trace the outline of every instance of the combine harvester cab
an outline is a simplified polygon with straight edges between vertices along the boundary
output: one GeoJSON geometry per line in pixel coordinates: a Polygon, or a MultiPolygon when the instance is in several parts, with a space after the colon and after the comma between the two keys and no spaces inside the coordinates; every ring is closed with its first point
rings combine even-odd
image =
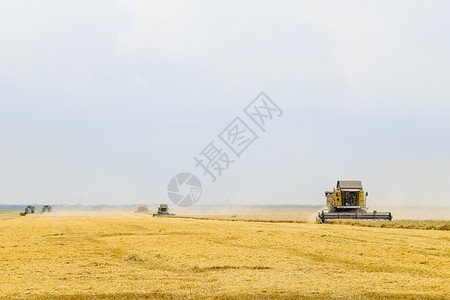
{"type": "Polygon", "coordinates": [[[326,222],[327,220],[340,219],[380,220],[392,220],[392,216],[390,212],[367,211],[366,200],[368,193],[364,192],[361,181],[345,181],[341,180],[337,182],[337,187],[332,191],[326,191],[325,195],[327,198],[327,206],[328,210],[324,210],[318,213],[317,220],[322,223],[326,222]]]}

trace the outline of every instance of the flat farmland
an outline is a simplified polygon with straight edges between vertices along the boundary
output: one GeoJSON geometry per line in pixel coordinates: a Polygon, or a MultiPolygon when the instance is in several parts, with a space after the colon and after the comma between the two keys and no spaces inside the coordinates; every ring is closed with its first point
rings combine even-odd
{"type": "Polygon", "coordinates": [[[445,299],[450,293],[450,231],[355,226],[340,224],[295,223],[242,220],[224,220],[181,218],[154,218],[147,214],[136,214],[128,212],[112,212],[87,215],[30,215],[0,219],[0,298],[5,299],[139,299],[143,298],[242,299],[278,299],[317,298],[360,299],[373,298],[445,299]]]}

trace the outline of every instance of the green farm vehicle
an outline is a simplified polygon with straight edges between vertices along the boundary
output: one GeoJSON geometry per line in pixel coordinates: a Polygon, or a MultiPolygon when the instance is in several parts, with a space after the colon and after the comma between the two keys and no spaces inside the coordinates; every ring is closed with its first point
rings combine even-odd
{"type": "Polygon", "coordinates": [[[25,208],[24,212],[20,213],[21,216],[24,216],[28,214],[32,214],[35,213],[35,207],[33,205],[29,205],[25,208]]]}
{"type": "Polygon", "coordinates": [[[49,212],[53,211],[52,210],[52,207],[49,205],[44,205],[42,208],[42,213],[49,212]]]}

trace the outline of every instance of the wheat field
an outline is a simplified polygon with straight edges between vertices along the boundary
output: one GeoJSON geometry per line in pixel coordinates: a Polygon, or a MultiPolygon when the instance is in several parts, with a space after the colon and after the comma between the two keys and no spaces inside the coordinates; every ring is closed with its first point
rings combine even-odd
{"type": "Polygon", "coordinates": [[[0,299],[127,299],[157,298],[166,299],[188,298],[197,299],[372,299],[387,298],[400,299],[446,299],[450,293],[450,233],[444,230],[426,230],[351,226],[342,224],[287,223],[189,219],[179,218],[154,218],[149,215],[126,212],[84,216],[30,215],[19,217],[2,215],[0,219],[0,299]]]}

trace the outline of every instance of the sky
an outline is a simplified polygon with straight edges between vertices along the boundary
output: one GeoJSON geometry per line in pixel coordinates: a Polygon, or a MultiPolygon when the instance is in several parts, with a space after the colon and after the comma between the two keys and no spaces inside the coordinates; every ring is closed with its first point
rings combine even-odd
{"type": "Polygon", "coordinates": [[[324,191],[332,189],[338,180],[350,179],[361,180],[369,196],[368,205],[450,205],[447,188],[450,181],[450,22],[448,1],[38,1],[1,0],[0,8],[0,204],[50,203],[55,204],[98,204],[170,203],[167,192],[169,182],[175,175],[185,172],[193,174],[202,182],[202,194],[196,205],[253,204],[325,204],[324,191]],[[219,136],[237,116],[259,136],[238,158],[222,143],[219,136]],[[211,141],[234,161],[213,181],[195,161],[211,141]],[[263,91],[283,112],[275,114],[263,132],[243,111],[263,91]]]}

